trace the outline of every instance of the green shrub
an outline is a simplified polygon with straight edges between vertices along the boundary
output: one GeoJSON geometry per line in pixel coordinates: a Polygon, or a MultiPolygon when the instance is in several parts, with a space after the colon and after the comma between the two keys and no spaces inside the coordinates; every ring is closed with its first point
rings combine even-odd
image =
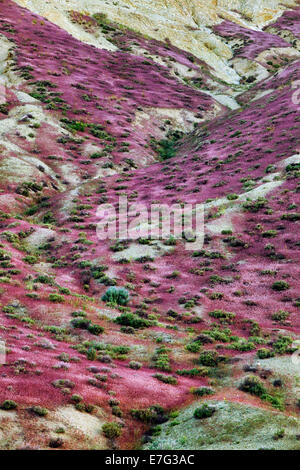
{"type": "Polygon", "coordinates": [[[46,416],[48,414],[48,410],[45,408],[38,406],[33,406],[31,409],[32,412],[37,415],[41,417],[46,416]]]}
{"type": "Polygon", "coordinates": [[[284,438],[285,434],[285,430],[283,429],[278,431],[273,435],[273,439],[275,440],[278,440],[284,438]]]}
{"type": "Polygon", "coordinates": [[[101,326],[96,324],[90,323],[90,324],[87,329],[88,329],[89,332],[94,335],[98,335],[97,336],[104,332],[104,328],[101,326]]]}
{"type": "Polygon", "coordinates": [[[203,377],[208,375],[208,370],[206,367],[202,367],[200,368],[184,369],[180,369],[176,370],[176,373],[181,376],[195,377],[199,376],[203,377]]]}
{"type": "Polygon", "coordinates": [[[190,343],[185,346],[185,349],[190,352],[194,353],[198,353],[199,352],[201,348],[201,344],[199,342],[195,341],[195,342],[190,343]]]}
{"type": "Polygon", "coordinates": [[[120,407],[118,406],[112,406],[112,413],[113,415],[119,417],[120,419],[123,415],[123,413],[120,407]]]}
{"type": "Polygon", "coordinates": [[[82,329],[87,329],[91,322],[90,321],[90,320],[82,318],[76,318],[71,321],[71,325],[75,328],[82,329]]]}
{"type": "Polygon", "coordinates": [[[216,409],[213,407],[206,404],[203,404],[201,407],[197,408],[194,412],[194,418],[199,419],[205,419],[210,417],[215,413],[216,409]]]}
{"type": "Polygon", "coordinates": [[[281,310],[278,310],[280,311],[274,313],[272,316],[272,320],[278,322],[282,322],[288,319],[288,318],[290,314],[289,312],[281,310]]]}
{"type": "Polygon", "coordinates": [[[266,348],[262,348],[257,351],[257,355],[259,359],[265,359],[270,358],[275,356],[275,355],[274,351],[270,350],[266,348]]]}
{"type": "Polygon", "coordinates": [[[91,334],[98,335],[104,332],[104,328],[100,325],[94,324],[89,320],[85,318],[81,317],[76,317],[71,321],[71,325],[75,328],[84,329],[88,330],[91,334]]]}
{"type": "Polygon", "coordinates": [[[233,193],[231,194],[229,194],[226,196],[228,200],[235,200],[239,198],[239,196],[237,194],[233,193]]]}
{"type": "Polygon", "coordinates": [[[73,403],[78,403],[82,401],[83,400],[82,396],[78,395],[79,394],[75,394],[70,397],[72,398],[70,398],[73,403]]]}
{"type": "Polygon", "coordinates": [[[300,213],[287,213],[289,214],[285,214],[280,218],[283,220],[293,221],[291,222],[299,221],[300,219],[300,213]]]}
{"type": "Polygon", "coordinates": [[[240,385],[239,388],[240,390],[251,394],[260,397],[267,394],[267,392],[265,388],[263,383],[258,377],[251,375],[252,376],[247,376],[240,385]]]}
{"type": "Polygon", "coordinates": [[[35,280],[34,278],[34,283],[39,283],[53,285],[54,282],[52,278],[46,275],[42,274],[40,276],[39,274],[35,280]]]}
{"type": "Polygon", "coordinates": [[[161,374],[157,373],[159,374],[155,374],[152,376],[156,378],[160,381],[167,384],[176,385],[178,384],[178,382],[176,378],[172,376],[168,376],[163,374],[161,374]]]}
{"type": "Polygon", "coordinates": [[[248,201],[243,204],[243,208],[247,211],[254,213],[255,213],[264,208],[266,208],[267,202],[266,198],[260,197],[256,200],[254,200],[248,201]]]}
{"type": "Polygon", "coordinates": [[[120,288],[112,286],[113,287],[109,287],[102,297],[102,301],[108,302],[112,304],[124,306],[128,304],[129,298],[129,292],[124,288],[120,288]]]}
{"type": "Polygon", "coordinates": [[[152,322],[144,318],[142,318],[135,314],[131,313],[124,313],[115,319],[114,322],[124,326],[129,326],[137,329],[141,328],[145,328],[151,326],[152,322]]]}
{"type": "Polygon", "coordinates": [[[118,437],[122,434],[121,426],[117,423],[105,423],[102,427],[102,431],[106,438],[110,439],[114,439],[118,437]]]}
{"type": "Polygon", "coordinates": [[[38,259],[36,256],[32,255],[28,255],[23,258],[23,261],[31,265],[35,265],[33,264],[37,263],[38,259]]]}
{"type": "Polygon", "coordinates": [[[167,372],[171,371],[170,362],[170,360],[168,354],[168,350],[165,346],[159,347],[161,348],[156,349],[155,353],[152,359],[154,363],[154,367],[160,370],[167,372]]]}
{"type": "Polygon", "coordinates": [[[167,421],[168,419],[163,408],[159,405],[153,405],[145,409],[132,409],[130,412],[131,416],[136,419],[144,423],[149,424],[162,424],[162,423],[167,421]]]}
{"type": "Polygon", "coordinates": [[[129,366],[132,369],[137,370],[141,369],[142,365],[143,364],[137,361],[130,361],[129,366]]]}
{"type": "Polygon", "coordinates": [[[192,394],[202,397],[203,396],[209,395],[213,395],[215,392],[214,390],[208,387],[200,387],[198,388],[192,387],[190,391],[191,391],[192,394]]]}
{"type": "Polygon", "coordinates": [[[1,404],[0,408],[4,410],[11,410],[16,409],[18,405],[17,404],[15,401],[11,400],[6,400],[1,404]]]}
{"type": "Polygon", "coordinates": [[[49,301],[57,303],[64,303],[65,301],[64,297],[61,295],[56,293],[52,293],[50,294],[49,295],[49,301]]]}
{"type": "Polygon", "coordinates": [[[204,366],[209,367],[217,367],[220,361],[220,358],[217,352],[215,351],[204,351],[200,354],[199,359],[199,363],[204,366]]]}
{"type": "Polygon", "coordinates": [[[278,354],[284,354],[288,352],[290,348],[290,347],[293,342],[292,338],[291,338],[287,336],[280,335],[276,341],[274,342],[273,347],[274,351],[278,354]]]}
{"type": "Polygon", "coordinates": [[[244,352],[249,351],[251,351],[255,349],[255,345],[252,341],[248,341],[243,338],[239,338],[239,340],[234,342],[229,348],[244,352]]]}
{"type": "Polygon", "coordinates": [[[235,314],[231,312],[227,312],[222,310],[215,310],[208,313],[211,317],[218,319],[222,321],[228,322],[234,319],[236,315],[235,314]]]}
{"type": "Polygon", "coordinates": [[[280,281],[275,281],[272,285],[272,289],[276,291],[282,291],[286,290],[290,288],[289,284],[286,281],[282,280],[278,280],[280,281]]]}

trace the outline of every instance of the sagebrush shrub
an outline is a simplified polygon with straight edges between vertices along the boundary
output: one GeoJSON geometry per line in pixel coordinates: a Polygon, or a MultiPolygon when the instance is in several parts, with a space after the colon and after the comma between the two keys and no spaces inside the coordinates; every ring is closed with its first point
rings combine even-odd
{"type": "Polygon", "coordinates": [[[120,288],[112,286],[107,289],[107,290],[102,297],[103,301],[118,305],[124,306],[128,304],[129,298],[129,292],[124,288],[120,288]]]}

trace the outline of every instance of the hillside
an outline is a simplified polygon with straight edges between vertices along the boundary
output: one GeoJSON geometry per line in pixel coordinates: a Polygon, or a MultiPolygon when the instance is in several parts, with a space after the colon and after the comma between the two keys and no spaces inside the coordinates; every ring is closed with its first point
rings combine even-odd
{"type": "Polygon", "coordinates": [[[119,2],[86,1],[50,2],[0,0],[0,340],[5,343],[6,356],[0,369],[0,449],[129,449],[252,448],[299,449],[299,368],[297,350],[300,332],[299,254],[300,154],[300,7],[298,2],[191,1],[119,2]],[[184,239],[99,240],[96,232],[101,204],[118,205],[120,197],[127,196],[129,204],[142,204],[149,210],[154,203],[204,205],[204,244],[201,249],[189,250],[184,239]],[[194,410],[207,400],[216,406],[213,417],[201,422],[193,418],[194,410]],[[104,294],[111,288],[130,294],[124,303],[104,294]],[[284,436],[275,437],[284,428],[284,436]]]}

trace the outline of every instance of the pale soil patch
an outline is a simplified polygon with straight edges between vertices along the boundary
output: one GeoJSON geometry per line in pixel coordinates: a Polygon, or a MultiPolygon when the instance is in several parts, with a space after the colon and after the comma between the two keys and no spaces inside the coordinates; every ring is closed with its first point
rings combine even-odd
{"type": "MultiPolygon", "coordinates": [[[[15,0],[18,4],[27,8],[33,12],[38,14],[46,18],[53,23],[64,29],[77,39],[81,41],[99,48],[101,48],[113,51],[117,50],[116,46],[106,39],[104,34],[98,33],[95,35],[91,34],[86,31],[78,24],[72,23],[68,15],[68,10],[82,11],[88,6],[85,1],[78,2],[77,0],[50,0],[46,2],[37,0],[15,0]]],[[[95,12],[103,11],[103,6],[98,9],[96,8],[95,12]]]]}
{"type": "Polygon", "coordinates": [[[234,230],[234,226],[232,222],[232,218],[238,211],[239,210],[235,207],[231,208],[227,208],[225,214],[217,219],[213,221],[206,224],[206,228],[211,232],[215,234],[219,234],[224,230],[234,230]]]}
{"type": "Polygon", "coordinates": [[[295,379],[297,378],[300,379],[300,363],[294,364],[291,356],[283,356],[261,360],[258,361],[261,367],[273,370],[273,371],[281,374],[287,376],[289,376],[295,379]]]}
{"type": "Polygon", "coordinates": [[[251,101],[255,101],[274,92],[273,88],[268,90],[258,92],[255,96],[251,101]]]}
{"type": "Polygon", "coordinates": [[[59,167],[61,173],[64,180],[65,181],[74,186],[78,185],[81,183],[81,179],[77,169],[76,166],[71,163],[63,162],[59,167]]]}
{"type": "Polygon", "coordinates": [[[236,58],[231,61],[231,63],[234,69],[239,75],[240,76],[246,78],[254,76],[257,82],[258,81],[263,80],[267,78],[269,76],[269,72],[263,66],[256,62],[255,61],[244,58],[236,58]]]}
{"type": "Polygon", "coordinates": [[[178,62],[171,61],[168,57],[158,56],[160,55],[151,54],[148,50],[138,46],[131,46],[131,52],[135,55],[140,56],[146,59],[151,59],[156,63],[163,66],[167,66],[171,74],[178,79],[181,77],[190,78],[196,77],[199,73],[194,69],[192,69],[185,65],[178,62]]]}
{"type": "Polygon", "coordinates": [[[36,264],[35,263],[34,270],[38,272],[49,275],[55,275],[56,273],[54,269],[53,270],[52,265],[51,263],[41,262],[36,264]]]}
{"type": "Polygon", "coordinates": [[[285,48],[271,48],[260,53],[256,58],[257,61],[262,63],[266,63],[270,58],[271,57],[274,59],[281,59],[285,57],[287,57],[291,59],[296,59],[300,57],[300,52],[296,49],[292,47],[287,47],[285,48]]]}
{"type": "Polygon", "coordinates": [[[135,243],[131,244],[128,248],[122,251],[113,254],[111,259],[118,260],[122,259],[133,260],[141,257],[148,256],[154,258],[162,256],[165,253],[173,250],[173,247],[169,247],[158,241],[153,241],[153,245],[143,245],[135,243]]]}
{"type": "Polygon", "coordinates": [[[33,104],[38,103],[38,100],[32,97],[28,94],[24,92],[16,90],[14,92],[19,101],[25,104],[33,104]]]}
{"type": "Polygon", "coordinates": [[[240,106],[236,100],[232,97],[224,94],[218,94],[205,90],[201,90],[202,92],[207,94],[211,96],[218,102],[224,106],[225,106],[233,110],[240,108],[240,106]]]}
{"type": "MultiPolygon", "coordinates": [[[[251,190],[244,193],[240,194],[238,199],[234,201],[234,203],[226,198],[219,198],[204,205],[206,209],[216,208],[222,206],[232,207],[232,206],[248,200],[256,200],[260,197],[264,197],[270,192],[281,185],[283,184],[283,180],[273,180],[260,184],[257,182],[258,186],[251,190]]],[[[278,177],[281,173],[274,173],[267,178],[263,178],[260,182],[264,180],[278,177]]]]}
{"type": "Polygon", "coordinates": [[[36,229],[36,231],[26,238],[26,244],[33,248],[37,248],[42,245],[44,244],[54,237],[56,237],[56,232],[50,229],[40,227],[36,229]]]}
{"type": "Polygon", "coordinates": [[[35,178],[39,179],[40,175],[40,171],[35,167],[32,164],[28,163],[21,159],[16,157],[4,157],[0,162],[0,170],[3,180],[7,180],[8,182],[12,182],[19,183],[31,180],[35,178]]]}
{"type": "Polygon", "coordinates": [[[6,411],[0,410],[0,450],[9,450],[18,448],[24,446],[24,436],[22,428],[20,425],[17,412],[15,411],[6,411]]]}
{"type": "Polygon", "coordinates": [[[100,31],[97,37],[86,32],[78,25],[72,23],[69,19],[67,11],[72,9],[90,14],[105,12],[110,20],[122,24],[147,36],[164,42],[167,37],[173,45],[193,54],[213,68],[216,75],[223,80],[229,83],[239,83],[240,77],[230,66],[228,60],[232,58],[232,49],[209,28],[213,25],[219,23],[226,19],[248,28],[258,30],[280,17],[286,8],[297,4],[290,0],[274,0],[270,9],[269,0],[262,0],[258,7],[257,2],[238,0],[211,2],[204,0],[192,0],[186,1],[170,0],[166,9],[165,1],[157,0],[120,0],[116,2],[109,2],[102,0],[51,0],[44,2],[38,0],[14,0],[19,4],[47,18],[80,40],[97,47],[115,50],[115,46],[106,39],[100,31]]]}
{"type": "Polygon", "coordinates": [[[93,439],[97,438],[103,442],[103,447],[106,447],[106,440],[101,434],[101,428],[105,421],[105,420],[89,414],[81,412],[77,410],[72,406],[65,406],[57,409],[55,413],[55,418],[69,427],[74,428],[80,431],[90,438],[93,439]]]}
{"type": "Polygon", "coordinates": [[[0,210],[2,210],[8,212],[18,211],[22,208],[22,204],[18,201],[16,199],[14,195],[10,194],[0,194],[0,210]]]}
{"type": "Polygon", "coordinates": [[[177,425],[171,427],[169,422],[162,425],[162,432],[160,436],[154,439],[152,443],[148,444],[143,448],[150,450],[158,449],[195,450],[250,450],[269,449],[300,450],[300,444],[295,437],[299,432],[300,420],[296,418],[287,416],[282,413],[269,411],[252,406],[225,401],[203,400],[217,410],[212,417],[205,419],[193,419],[194,410],[202,405],[204,401],[198,401],[183,410],[176,419],[177,425]],[[283,439],[273,440],[274,433],[282,429],[286,431],[283,439]]]}
{"type": "Polygon", "coordinates": [[[288,165],[292,163],[300,163],[300,154],[296,154],[292,156],[287,158],[287,159],[280,161],[278,165],[280,168],[284,168],[288,165]]]}
{"type": "Polygon", "coordinates": [[[203,119],[196,118],[194,113],[190,111],[182,109],[156,108],[144,108],[144,111],[137,111],[135,117],[134,125],[140,127],[144,127],[147,122],[152,123],[156,121],[159,126],[165,120],[170,120],[173,128],[176,127],[184,132],[188,132],[193,130],[193,126],[194,122],[199,122],[203,119]]]}

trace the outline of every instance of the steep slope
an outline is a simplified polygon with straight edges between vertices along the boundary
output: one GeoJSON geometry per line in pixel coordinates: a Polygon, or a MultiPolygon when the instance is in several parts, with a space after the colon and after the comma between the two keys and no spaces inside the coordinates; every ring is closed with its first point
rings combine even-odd
{"type": "Polygon", "coordinates": [[[296,6],[298,2],[291,0],[266,0],[262,1],[220,0],[201,1],[197,0],[176,1],[172,0],[140,1],[123,0],[115,2],[89,0],[81,1],[79,5],[77,0],[50,0],[43,2],[36,0],[17,0],[17,3],[45,17],[73,34],[76,38],[94,45],[114,50],[114,45],[106,37],[105,31],[95,37],[77,24],[72,23],[68,12],[75,10],[91,15],[97,13],[103,13],[113,22],[122,24],[129,28],[161,41],[169,41],[177,47],[191,53],[208,64],[214,69],[214,74],[221,79],[230,83],[239,83],[239,76],[232,68],[229,62],[232,57],[232,50],[210,28],[226,19],[243,27],[259,30],[270,22],[278,18],[286,8],[296,6]]]}
{"type": "MultiPolygon", "coordinates": [[[[0,401],[13,400],[18,408],[0,411],[1,429],[0,448],[133,448],[141,443],[142,434],[150,446],[165,446],[167,424],[163,425],[161,441],[154,438],[161,431],[155,427],[175,417],[174,411],[199,399],[206,392],[217,404],[216,423],[231,417],[219,400],[227,399],[238,420],[245,408],[250,417],[259,415],[263,421],[268,445],[275,429],[265,423],[276,410],[275,427],[282,423],[289,428],[285,448],[300,448],[297,439],[299,385],[289,365],[299,337],[299,194],[300,136],[299,105],[295,95],[299,74],[300,7],[283,13],[278,20],[278,3],[274,2],[271,13],[257,6],[246,22],[234,13],[223,22],[209,11],[203,22],[212,28],[222,44],[233,52],[229,68],[239,74],[239,86],[221,83],[211,66],[185,50],[126,29],[102,16],[92,17],[74,10],[71,17],[97,37],[106,24],[106,36],[114,40],[114,51],[81,42],[54,24],[9,0],[0,2],[1,85],[0,224],[0,339],[6,343],[7,358],[0,370],[0,401]],[[153,202],[205,204],[205,242],[202,250],[186,250],[184,240],[101,240],[97,239],[98,207],[105,202],[117,206],[120,196],[126,195],[130,203],[141,203],[149,208],[153,202]],[[100,299],[110,286],[124,287],[131,295],[127,307],[100,299]],[[247,373],[252,372],[265,391],[256,397],[238,388],[247,373]],[[117,423],[113,440],[100,429],[106,422],[117,423]]],[[[214,446],[226,448],[226,435],[223,441],[199,443],[199,448],[214,446]]],[[[194,404],[179,416],[190,419],[194,404]]],[[[38,2],[25,5],[39,12],[38,2]]],[[[84,9],[99,13],[87,1],[84,9]]],[[[188,448],[190,442],[184,441],[179,448],[188,448]]],[[[247,430],[248,443],[254,428],[247,430]]]]}

